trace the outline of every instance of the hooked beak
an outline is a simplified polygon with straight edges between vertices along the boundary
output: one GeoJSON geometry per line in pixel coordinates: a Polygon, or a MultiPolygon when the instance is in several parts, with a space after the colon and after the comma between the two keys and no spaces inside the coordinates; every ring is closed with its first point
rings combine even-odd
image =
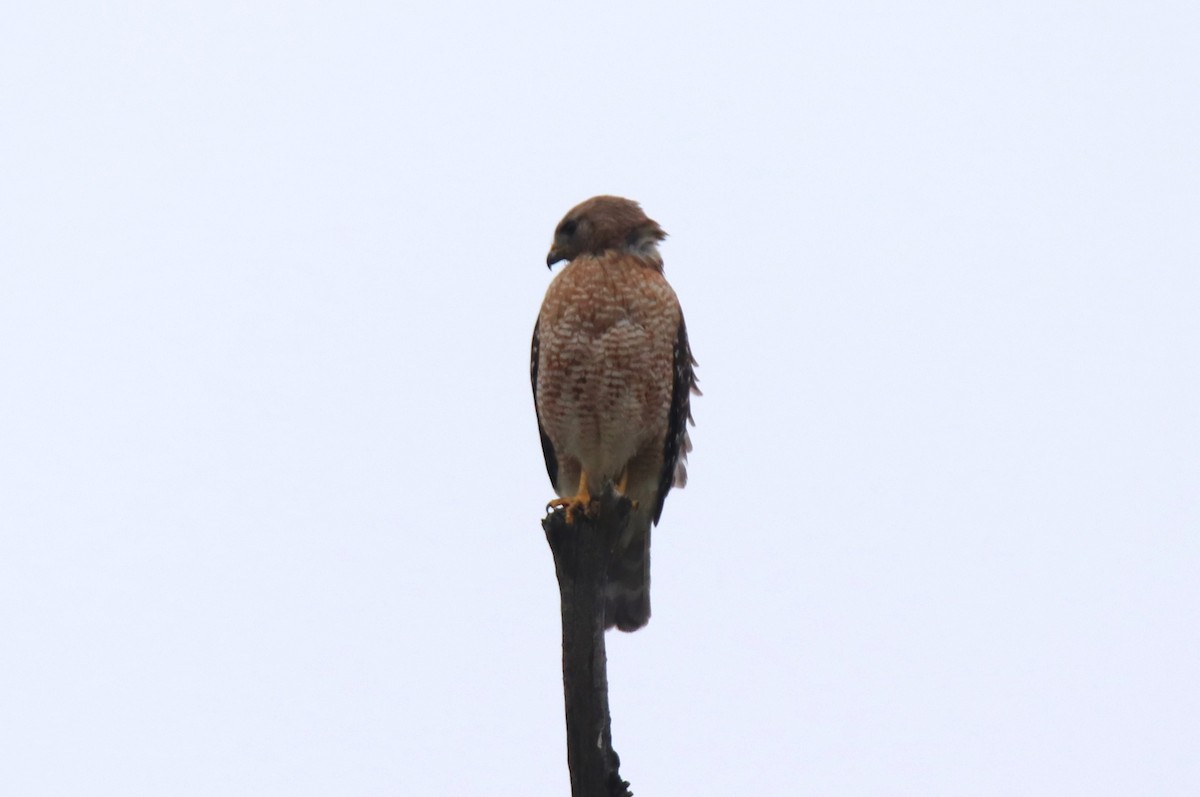
{"type": "Polygon", "coordinates": [[[546,259],[547,267],[552,268],[554,264],[565,259],[565,257],[559,254],[555,247],[551,247],[546,259]]]}

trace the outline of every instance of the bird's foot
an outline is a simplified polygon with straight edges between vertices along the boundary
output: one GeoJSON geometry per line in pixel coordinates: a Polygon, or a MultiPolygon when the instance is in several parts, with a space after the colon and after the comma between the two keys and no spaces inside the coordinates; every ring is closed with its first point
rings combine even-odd
{"type": "MultiPolygon", "coordinates": [[[[628,476],[628,471],[625,471],[621,476],[618,482],[615,486],[617,493],[622,496],[626,496],[629,477],[628,476]]],[[[633,509],[637,510],[639,502],[634,499],[630,499],[633,509]]]]}
{"type": "Polygon", "coordinates": [[[546,510],[551,510],[566,507],[566,519],[568,524],[574,524],[576,515],[580,513],[586,517],[594,517],[596,504],[592,500],[590,496],[585,494],[584,496],[576,496],[568,498],[560,498],[554,499],[547,503],[546,510]]]}
{"type": "Polygon", "coordinates": [[[552,499],[547,505],[547,510],[556,509],[562,507],[566,507],[566,519],[568,524],[574,523],[576,514],[581,512],[586,517],[593,517],[595,513],[591,496],[587,486],[587,472],[581,472],[578,493],[572,497],[552,499]]]}

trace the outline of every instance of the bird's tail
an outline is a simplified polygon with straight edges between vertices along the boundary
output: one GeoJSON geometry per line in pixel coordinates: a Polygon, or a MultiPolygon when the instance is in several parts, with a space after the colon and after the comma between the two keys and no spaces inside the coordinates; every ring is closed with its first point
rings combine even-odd
{"type": "Polygon", "coordinates": [[[650,616],[649,577],[650,515],[636,512],[630,521],[632,530],[629,543],[610,565],[605,592],[605,628],[617,627],[620,631],[631,632],[647,624],[650,616]]]}

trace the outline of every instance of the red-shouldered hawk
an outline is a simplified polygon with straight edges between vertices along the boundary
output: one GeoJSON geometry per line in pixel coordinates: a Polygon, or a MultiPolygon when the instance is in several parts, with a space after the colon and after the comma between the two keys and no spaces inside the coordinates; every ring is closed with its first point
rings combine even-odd
{"type": "Polygon", "coordinates": [[[658,244],[667,234],[630,199],[597,195],[570,210],[556,228],[546,265],[569,261],[548,288],[533,334],[531,365],[534,396],[547,472],[559,498],[550,505],[568,507],[568,520],[610,481],[636,504],[628,531],[607,576],[605,626],[632,632],[649,621],[649,553],[651,524],[658,522],[669,489],[685,486],[691,392],[699,395],[683,316],[677,297],[665,279],[658,244]]]}

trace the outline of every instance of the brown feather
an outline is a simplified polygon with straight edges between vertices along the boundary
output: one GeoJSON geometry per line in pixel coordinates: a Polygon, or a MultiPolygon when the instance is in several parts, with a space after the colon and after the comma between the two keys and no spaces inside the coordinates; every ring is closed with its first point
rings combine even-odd
{"type": "Polygon", "coordinates": [[[559,223],[547,262],[569,261],[550,284],[536,324],[532,350],[531,378],[547,470],[557,495],[568,498],[578,494],[581,473],[587,472],[590,493],[599,494],[608,482],[624,481],[626,495],[638,503],[629,533],[611,567],[606,595],[608,624],[630,632],[649,620],[649,530],[660,518],[668,491],[684,484],[691,394],[697,391],[692,357],[678,299],[663,275],[663,262],[657,247],[667,234],[632,200],[600,195],[575,206],[559,223]]]}

